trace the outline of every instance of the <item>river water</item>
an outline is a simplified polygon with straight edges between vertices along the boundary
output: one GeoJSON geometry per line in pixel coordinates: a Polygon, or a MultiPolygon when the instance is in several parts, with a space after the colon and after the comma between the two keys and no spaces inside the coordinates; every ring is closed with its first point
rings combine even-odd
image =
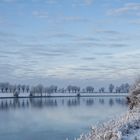
{"type": "Polygon", "coordinates": [[[30,98],[12,99],[0,99],[0,140],[66,140],[67,137],[70,140],[74,140],[75,137],[79,137],[80,133],[86,133],[90,130],[90,126],[96,124],[100,122],[106,121],[113,117],[121,114],[127,110],[127,107],[125,97],[73,97],[67,98],[69,97],[59,98],[36,98],[28,99],[30,98]]]}

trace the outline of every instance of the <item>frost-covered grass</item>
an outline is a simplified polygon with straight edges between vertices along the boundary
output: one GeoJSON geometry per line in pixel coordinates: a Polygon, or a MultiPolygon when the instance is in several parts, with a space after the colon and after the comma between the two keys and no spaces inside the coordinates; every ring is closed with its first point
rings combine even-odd
{"type": "Polygon", "coordinates": [[[130,108],[131,109],[118,118],[115,118],[107,122],[100,124],[96,126],[93,126],[91,132],[85,135],[81,135],[77,140],[140,140],[140,79],[136,81],[136,82],[133,86],[130,92],[130,94],[127,98],[128,100],[128,104],[130,108]]]}
{"type": "Polygon", "coordinates": [[[118,118],[113,119],[107,122],[100,124],[97,126],[93,126],[91,132],[89,134],[85,135],[81,135],[77,140],[121,140],[125,138],[135,130],[139,129],[140,127],[140,113],[139,109],[135,109],[131,111],[129,111],[123,115],[118,118]]]}

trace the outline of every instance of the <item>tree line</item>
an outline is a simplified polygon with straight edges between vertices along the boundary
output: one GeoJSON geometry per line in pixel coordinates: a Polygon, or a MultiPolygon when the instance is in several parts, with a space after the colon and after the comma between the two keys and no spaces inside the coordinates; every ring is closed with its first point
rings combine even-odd
{"type": "Polygon", "coordinates": [[[22,84],[17,84],[13,85],[7,82],[4,83],[0,83],[0,93],[13,93],[17,92],[22,93],[28,93],[33,94],[38,93],[42,95],[44,93],[49,93],[47,94],[56,93],[97,93],[95,92],[102,93],[108,93],[106,92],[115,93],[128,93],[130,88],[130,85],[127,83],[122,84],[119,86],[115,86],[114,84],[110,84],[107,88],[103,87],[101,87],[98,89],[96,91],[94,86],[87,86],[84,88],[82,88],[78,86],[72,85],[68,85],[67,87],[63,88],[59,88],[58,86],[54,85],[48,86],[44,86],[41,84],[35,85],[37,86],[33,86],[22,84]]]}

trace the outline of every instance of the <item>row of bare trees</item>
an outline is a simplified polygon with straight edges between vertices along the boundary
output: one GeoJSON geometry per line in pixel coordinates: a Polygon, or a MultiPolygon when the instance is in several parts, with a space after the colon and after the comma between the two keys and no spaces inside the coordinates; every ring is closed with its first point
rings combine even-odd
{"type": "Polygon", "coordinates": [[[130,85],[127,83],[119,85],[121,86],[116,86],[112,84],[111,83],[106,90],[105,87],[103,87],[99,88],[96,92],[95,90],[96,89],[92,86],[88,86],[84,88],[81,89],[79,86],[76,86],[70,85],[65,88],[59,88],[55,85],[47,86],[47,87],[40,84],[35,86],[23,85],[25,84],[21,85],[22,84],[13,85],[7,82],[8,83],[0,83],[0,92],[3,93],[14,93],[16,91],[24,93],[26,92],[27,93],[31,92],[32,94],[37,93],[41,94],[42,96],[42,93],[81,93],[79,92],[88,93],[92,93],[97,92],[102,93],[108,92],[113,93],[113,92],[118,93],[128,93],[130,88],[130,85]]]}
{"type": "Polygon", "coordinates": [[[13,85],[7,82],[5,83],[0,83],[0,92],[4,93],[8,93],[8,92],[12,93],[18,90],[20,92],[24,92],[22,93],[27,92],[27,94],[30,90],[30,86],[28,85],[23,85],[17,84],[19,85],[13,85]]]}

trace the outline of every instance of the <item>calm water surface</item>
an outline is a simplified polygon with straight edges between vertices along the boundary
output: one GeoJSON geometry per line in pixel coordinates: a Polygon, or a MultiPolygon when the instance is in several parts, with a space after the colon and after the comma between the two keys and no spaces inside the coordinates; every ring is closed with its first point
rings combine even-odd
{"type": "Polygon", "coordinates": [[[75,97],[69,98],[50,98],[18,99],[0,99],[0,140],[64,140],[68,138],[72,140],[77,137],[82,133],[86,133],[90,130],[90,126],[96,124],[97,122],[101,122],[107,120],[115,115],[119,115],[127,110],[127,106],[126,103],[125,98],[121,97],[120,98],[112,97],[96,97],[98,98],[92,97],[83,97],[79,98],[75,97]]]}

